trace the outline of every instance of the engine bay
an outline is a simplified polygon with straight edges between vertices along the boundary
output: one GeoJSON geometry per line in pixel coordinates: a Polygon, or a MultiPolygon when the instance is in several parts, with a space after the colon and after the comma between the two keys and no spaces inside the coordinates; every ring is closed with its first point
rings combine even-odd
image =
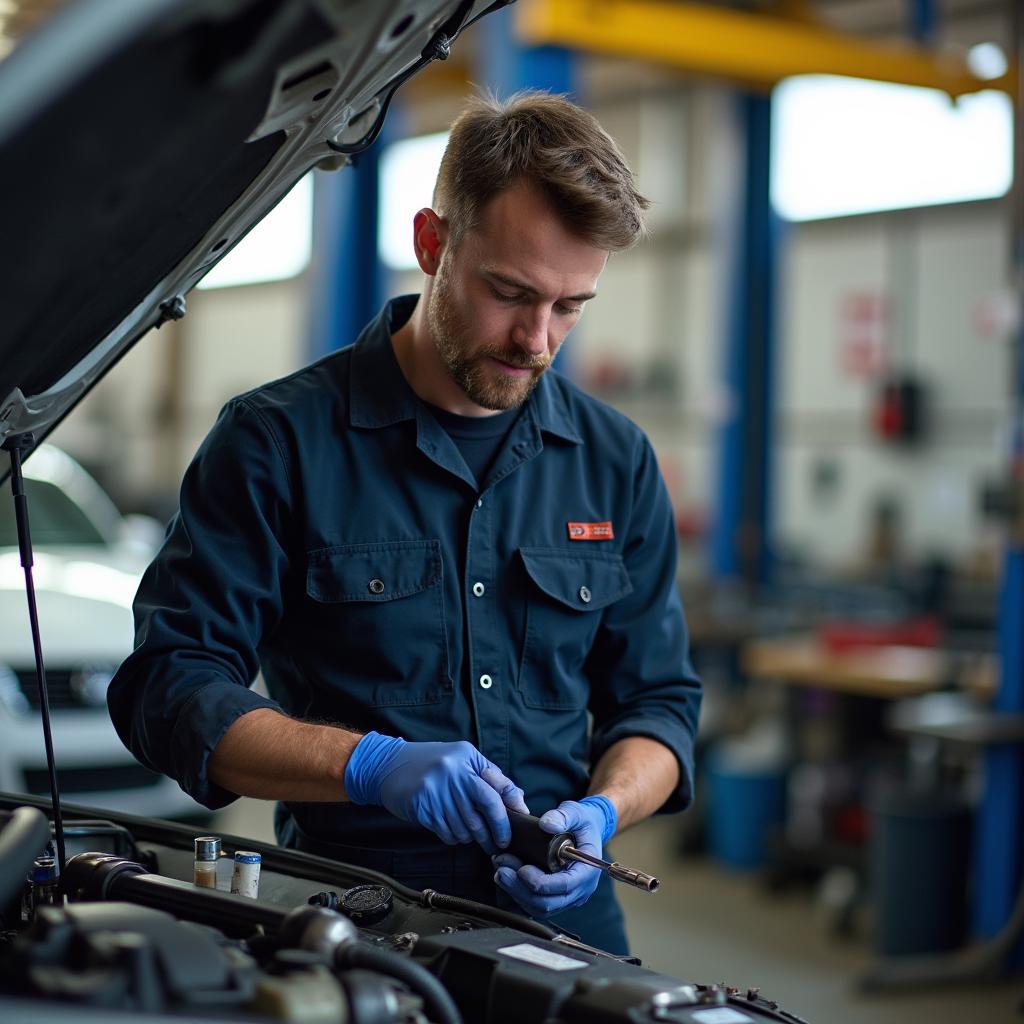
{"type": "Polygon", "coordinates": [[[45,802],[0,796],[0,1014],[9,1019],[87,1021],[105,1019],[348,1022],[355,1024],[426,1024],[545,1022],[552,1024],[659,1021],[671,1024],[747,1024],[764,1020],[798,1024],[801,1020],[755,990],[683,980],[647,970],[634,958],[616,958],[527,918],[430,890],[418,892],[368,870],[223,835],[217,889],[193,883],[194,830],[172,823],[65,807],[66,870],[56,884],[34,876],[53,841],[45,802]],[[257,899],[225,891],[232,852],[254,850],[262,860],[257,899]]]}

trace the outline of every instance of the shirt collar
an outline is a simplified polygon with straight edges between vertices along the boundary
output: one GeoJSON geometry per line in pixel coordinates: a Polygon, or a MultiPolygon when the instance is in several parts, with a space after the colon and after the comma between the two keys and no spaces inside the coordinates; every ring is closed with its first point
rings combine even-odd
{"type": "Polygon", "coordinates": [[[531,409],[538,427],[543,431],[573,443],[582,444],[583,440],[574,423],[566,403],[564,379],[553,370],[548,370],[543,376],[527,401],[527,408],[531,409]]]}
{"type": "MultiPolygon", "coordinates": [[[[418,300],[417,295],[404,295],[388,301],[383,309],[362,331],[353,346],[350,394],[350,419],[353,426],[371,428],[383,427],[416,417],[417,397],[405,379],[394,353],[390,335],[402,326],[412,314],[418,300]]],[[[582,439],[573,422],[567,407],[560,380],[553,379],[550,371],[542,377],[527,402],[527,408],[541,430],[574,443],[582,443],[582,439]]]]}
{"type": "Polygon", "coordinates": [[[417,397],[403,376],[391,343],[391,334],[403,325],[412,314],[418,299],[417,295],[405,295],[388,301],[383,309],[362,331],[353,346],[350,385],[350,419],[353,426],[371,428],[385,427],[405,420],[415,419],[417,397]]]}

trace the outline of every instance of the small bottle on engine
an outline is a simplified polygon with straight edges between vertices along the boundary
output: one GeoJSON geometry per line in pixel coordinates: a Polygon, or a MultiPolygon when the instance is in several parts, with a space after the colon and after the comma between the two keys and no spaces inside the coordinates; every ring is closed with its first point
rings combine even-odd
{"type": "Polygon", "coordinates": [[[221,853],[221,840],[217,837],[204,836],[195,838],[194,871],[193,883],[199,886],[213,889],[217,889],[217,863],[221,853]]]}
{"type": "Polygon", "coordinates": [[[233,873],[230,888],[231,893],[254,899],[258,898],[261,863],[261,854],[250,851],[235,851],[233,873]]]}
{"type": "Polygon", "coordinates": [[[21,917],[24,924],[33,920],[37,907],[47,904],[56,904],[60,902],[59,885],[59,872],[55,858],[51,856],[42,856],[35,859],[32,870],[27,877],[22,900],[21,917]]]}

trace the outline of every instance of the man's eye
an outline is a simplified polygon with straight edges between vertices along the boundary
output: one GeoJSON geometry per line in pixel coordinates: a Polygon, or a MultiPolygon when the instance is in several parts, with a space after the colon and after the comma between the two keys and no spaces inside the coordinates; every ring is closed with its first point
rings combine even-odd
{"type": "Polygon", "coordinates": [[[573,306],[570,306],[563,303],[556,303],[555,308],[560,314],[567,315],[578,315],[582,313],[583,308],[582,304],[573,306]]]}
{"type": "Polygon", "coordinates": [[[510,295],[499,290],[492,285],[488,285],[492,294],[496,300],[505,304],[514,304],[520,301],[521,296],[517,294],[510,295]]]}

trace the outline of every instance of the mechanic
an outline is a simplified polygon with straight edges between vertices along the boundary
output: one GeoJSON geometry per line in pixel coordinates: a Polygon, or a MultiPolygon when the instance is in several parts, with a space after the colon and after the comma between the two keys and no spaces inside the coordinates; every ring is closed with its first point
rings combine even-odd
{"type": "Polygon", "coordinates": [[[599,856],[612,834],[658,811],[680,810],[690,802],[700,687],[689,661],[684,620],[675,582],[677,558],[673,514],[649,441],[635,425],[548,368],[594,293],[608,257],[642,237],[646,204],[614,143],[591,115],[562,97],[528,91],[503,102],[480,97],[454,122],[431,208],[415,214],[412,243],[425,277],[422,295],[393,299],[350,347],[229,402],[184,475],[178,511],[135,599],[137,646],[109,687],[109,709],[122,740],[144,764],[170,775],[199,802],[215,809],[242,795],[279,801],[274,825],[283,845],[383,871],[404,883],[522,909],[615,954],[628,952],[623,920],[606,875],[579,862],[549,875],[502,852],[510,837],[506,807],[533,811],[551,832],[574,831],[579,847],[599,856]],[[262,669],[269,699],[248,688],[262,669]]]}

